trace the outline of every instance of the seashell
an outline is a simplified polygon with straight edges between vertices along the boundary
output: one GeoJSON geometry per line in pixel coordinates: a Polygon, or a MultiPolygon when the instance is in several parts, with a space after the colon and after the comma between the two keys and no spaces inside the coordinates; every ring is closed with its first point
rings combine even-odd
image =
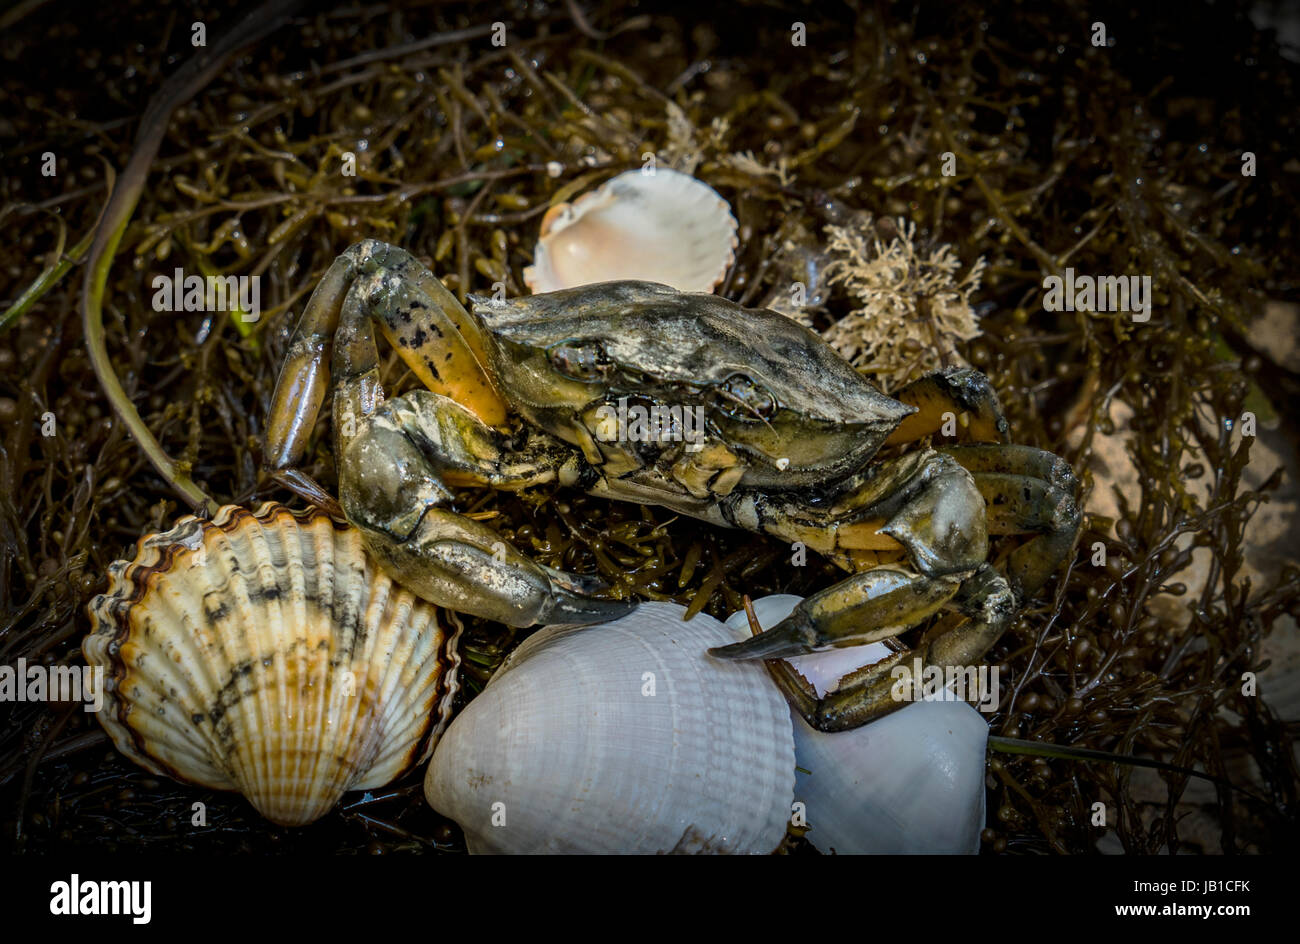
{"type": "Polygon", "coordinates": [[[648,602],[620,620],[593,626],[551,626],[538,631],[513,652],[484,689],[452,723],[436,749],[425,779],[425,795],[432,807],[461,825],[471,853],[648,853],[693,852],[770,853],[781,843],[790,814],[794,775],[792,731],[786,703],[761,665],[710,659],[706,649],[741,637],[705,614],[683,623],[683,606],[648,602]]]}
{"type": "Polygon", "coordinates": [[[345,791],[379,787],[426,758],[447,720],[457,685],[459,623],[398,585],[366,558],[357,529],[335,523],[319,512],[296,513],[272,503],[253,511],[225,505],[210,522],[183,516],[172,530],[141,538],[133,561],[117,561],[110,567],[108,592],[93,599],[88,607],[94,628],[81,647],[89,664],[104,667],[104,706],[98,718],[119,750],[147,770],[214,789],[240,791],[269,821],[299,826],[326,814],[345,791]]]}
{"type": "Polygon", "coordinates": [[[726,201],[715,190],[692,176],[660,167],[653,174],[633,170],[617,176],[572,203],[558,203],[543,218],[534,264],[524,270],[524,278],[534,294],[607,281],[632,279],[663,283],[685,292],[711,292],[732,263],[737,242],[737,223],[726,201]]]}
{"type": "MultiPolygon", "coordinates": [[[[918,701],[860,728],[836,733],[818,732],[792,711],[797,762],[795,798],[805,804],[809,840],[823,853],[855,854],[878,853],[977,854],[985,818],[985,771],[988,725],[979,712],[963,701],[933,700],[918,701]]],[[[865,646],[824,652],[789,660],[823,694],[830,686],[826,681],[890,654],[882,643],[865,646]],[[857,660],[845,665],[843,653],[857,653],[857,660]]],[[[801,597],[776,594],[753,602],[760,625],[767,629],[787,616],[801,597]]],[[[744,612],[730,615],[727,624],[737,628],[748,625],[744,612]]]]}

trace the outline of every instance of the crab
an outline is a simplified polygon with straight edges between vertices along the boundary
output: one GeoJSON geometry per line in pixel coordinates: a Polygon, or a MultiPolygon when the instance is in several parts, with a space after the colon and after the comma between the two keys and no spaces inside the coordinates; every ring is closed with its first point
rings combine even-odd
{"type": "Polygon", "coordinates": [[[720,659],[764,659],[792,705],[815,727],[826,732],[856,727],[900,707],[893,668],[916,661],[942,669],[978,664],[1030,598],[1072,553],[1080,527],[1078,483],[1068,463],[1047,451],[1008,443],[1008,426],[989,380],[969,368],[940,370],[886,397],[812,331],[777,313],[647,282],[610,282],[515,299],[471,296],[472,314],[408,251],[367,239],[348,248],[326,272],[298,323],[273,396],[264,464],[281,483],[311,482],[298,469],[333,375],[333,422],[340,508],[382,567],[416,594],[438,605],[515,626],[612,621],[636,604],[602,597],[607,588],[596,578],[563,572],[532,561],[484,524],[456,512],[454,487],[475,484],[518,490],[549,482],[606,498],[655,505],[719,526],[744,529],[822,553],[844,567],[848,576],[802,601],[784,621],[748,640],[709,651],[720,659]],[[823,698],[784,660],[789,656],[883,640],[894,642],[892,655],[845,678],[823,698]],[[424,387],[386,401],[380,386],[376,325],[424,387]],[[612,418],[631,404],[665,420],[650,435],[633,436],[612,418]],[[990,534],[1031,534],[996,565],[989,561],[990,534]],[[907,449],[959,418],[965,441],[907,449]],[[895,639],[933,617],[937,618],[910,649],[895,639]]]}

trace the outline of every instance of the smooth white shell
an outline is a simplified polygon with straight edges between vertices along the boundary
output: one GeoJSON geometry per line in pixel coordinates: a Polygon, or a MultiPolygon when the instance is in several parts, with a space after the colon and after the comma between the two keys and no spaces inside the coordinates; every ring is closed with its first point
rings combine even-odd
{"type": "Polygon", "coordinates": [[[545,215],[532,266],[525,268],[524,277],[532,292],[539,293],[615,280],[632,279],[662,283],[687,292],[710,292],[722,279],[735,256],[737,223],[726,201],[709,186],[691,176],[660,167],[653,174],[629,170],[571,203],[558,204],[545,215]]]}
{"type": "Polygon", "coordinates": [[[447,718],[456,688],[458,622],[447,616],[454,632],[440,626],[442,612],[393,582],[366,558],[358,531],[317,513],[296,513],[269,503],[256,512],[225,505],[210,522],[184,516],[172,530],[140,539],[134,560],[111,564],[108,592],[90,601],[93,629],[82,644],[88,664],[105,667],[104,707],[97,716],[119,750],[148,770],[219,790],[238,790],[267,818],[283,825],[304,825],[329,811],[345,790],[377,788],[427,757],[447,718]]]}
{"type": "Polygon", "coordinates": [[[705,650],[743,637],[705,614],[683,623],[684,607],[648,602],[618,621],[587,627],[551,626],[525,640],[442,736],[426,775],[425,792],[430,805],[462,826],[471,853],[568,853],[771,852],[785,835],[793,792],[794,754],[791,724],[785,702],[760,664],[727,662],[709,657],[705,650]]]}
{"type": "MultiPolygon", "coordinates": [[[[985,770],[988,724],[980,713],[963,701],[928,700],[914,703],[858,729],[834,733],[817,732],[792,710],[797,762],[795,797],[806,805],[807,837],[823,854],[924,853],[977,854],[985,818],[985,770]]],[[[830,679],[889,654],[883,643],[789,659],[821,692],[834,686],[830,679]],[[856,660],[844,662],[846,653],[858,653],[856,660]]],[[[776,594],[753,602],[760,625],[767,629],[787,616],[801,597],[776,594]]],[[[730,615],[728,626],[748,626],[744,612],[730,615]]]]}

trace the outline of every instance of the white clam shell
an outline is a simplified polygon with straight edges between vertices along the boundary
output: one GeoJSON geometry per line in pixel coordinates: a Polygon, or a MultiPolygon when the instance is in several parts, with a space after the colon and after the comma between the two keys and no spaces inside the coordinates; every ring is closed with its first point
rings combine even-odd
{"type": "Polygon", "coordinates": [[[97,716],[119,750],[148,770],[215,789],[241,791],[264,817],[284,825],[304,825],[329,811],[344,791],[379,787],[427,757],[448,716],[456,687],[458,622],[396,584],[366,558],[358,532],[317,513],[295,513],[269,503],[254,513],[236,506],[223,506],[210,522],[186,516],[171,530],[140,539],[134,560],[112,564],[108,592],[91,600],[92,633],[82,643],[87,662],[105,669],[104,707],[97,716]],[[452,621],[454,632],[440,626],[440,618],[452,621]]]}
{"type": "MultiPolygon", "coordinates": [[[[881,853],[977,854],[985,818],[985,771],[988,725],[979,712],[963,701],[927,700],[911,704],[861,728],[829,734],[815,730],[793,711],[797,763],[795,797],[806,805],[807,837],[822,853],[854,854],[881,853]]],[[[822,692],[833,686],[840,676],[889,654],[883,643],[813,654],[789,661],[822,692]]],[[[753,602],[760,626],[767,629],[786,617],[801,597],[777,594],[753,602]]],[[[730,615],[728,626],[748,626],[744,612],[730,615]]]]}
{"type": "Polygon", "coordinates": [[[428,803],[463,827],[471,853],[566,853],[771,852],[784,837],[792,800],[794,755],[791,724],[785,702],[761,665],[713,660],[705,650],[743,637],[705,614],[683,623],[684,607],[648,602],[618,621],[586,627],[545,627],[523,643],[449,727],[437,747],[424,782],[428,803]]]}
{"type": "Polygon", "coordinates": [[[660,167],[652,174],[632,170],[617,176],[570,204],[558,204],[545,215],[533,266],[525,268],[524,277],[532,292],[539,293],[615,280],[632,279],[663,283],[685,292],[710,292],[722,279],[735,256],[737,223],[726,201],[708,185],[688,175],[660,167]]]}

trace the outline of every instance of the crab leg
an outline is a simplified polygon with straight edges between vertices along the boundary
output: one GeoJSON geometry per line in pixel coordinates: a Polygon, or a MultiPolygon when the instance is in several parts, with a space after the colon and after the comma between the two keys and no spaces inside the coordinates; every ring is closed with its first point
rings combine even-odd
{"type": "Polygon", "coordinates": [[[781,659],[834,648],[861,645],[882,640],[906,631],[940,610],[956,595],[961,586],[961,579],[948,577],[929,577],[889,567],[881,566],[855,575],[807,598],[798,604],[790,615],[773,629],[740,642],[709,650],[713,654],[724,658],[745,659],[781,659]]]}
{"type": "Polygon", "coordinates": [[[453,499],[447,481],[475,481],[510,490],[565,477],[573,468],[574,451],[541,436],[513,449],[506,435],[492,429],[455,401],[430,392],[418,391],[378,407],[340,454],[341,503],[349,520],[362,530],[367,547],[396,579],[421,597],[442,606],[516,626],[545,622],[583,623],[610,620],[626,614],[635,604],[595,597],[606,587],[597,579],[560,572],[531,561],[485,525],[445,508],[453,499]]]}
{"type": "Polygon", "coordinates": [[[1026,446],[959,445],[942,449],[972,473],[976,485],[988,506],[987,519],[989,532],[995,534],[1037,533],[1035,537],[1014,550],[1007,561],[1007,576],[1018,599],[1023,602],[1041,588],[1072,551],[1081,528],[1080,486],[1068,463],[1049,452],[1026,446]]]}
{"type": "Polygon", "coordinates": [[[924,573],[945,573],[974,569],[987,555],[987,536],[983,522],[983,503],[970,475],[955,459],[934,450],[921,450],[875,465],[867,474],[850,479],[832,500],[811,503],[801,496],[748,492],[719,502],[719,509],[727,524],[803,543],[806,547],[848,562],[856,550],[906,551],[924,573]]]}
{"type": "Polygon", "coordinates": [[[945,670],[950,667],[966,667],[977,663],[1005,631],[1015,611],[1015,601],[1004,580],[986,565],[965,581],[952,603],[970,618],[952,631],[921,641],[917,648],[901,650],[844,678],[836,689],[819,698],[815,690],[790,664],[782,659],[767,661],[766,666],[790,703],[812,727],[827,732],[852,729],[900,708],[909,702],[896,696],[897,679],[893,670],[900,666],[911,667],[918,658],[925,665],[945,670]]]}
{"type": "Polygon", "coordinates": [[[899,390],[894,396],[900,402],[917,407],[917,412],[905,418],[885,441],[886,445],[911,442],[939,431],[943,425],[945,413],[971,413],[968,436],[976,441],[1006,443],[1009,436],[1009,426],[1003,414],[994,389],[984,374],[969,368],[950,368],[923,377],[899,390]]]}
{"type": "Polygon", "coordinates": [[[1040,479],[1078,499],[1080,485],[1069,463],[1053,453],[1030,446],[1007,444],[962,444],[940,447],[938,451],[952,456],[973,474],[994,473],[1025,476],[1040,479]]]}
{"type": "Polygon", "coordinates": [[[342,310],[349,305],[353,316],[346,319],[355,346],[342,362],[335,357],[334,369],[348,372],[335,379],[339,385],[365,388],[346,394],[357,408],[353,418],[364,416],[379,400],[367,390],[377,387],[377,359],[363,312],[375,318],[406,364],[430,389],[456,398],[492,426],[503,423],[506,411],[483,365],[486,361],[479,327],[450,292],[406,251],[372,240],[365,240],[350,247],[334,261],[311,296],[294,333],[273,397],[268,423],[265,465],[270,470],[282,470],[300,464],[331,380],[330,354],[340,343],[338,332],[342,310]]]}
{"type": "Polygon", "coordinates": [[[976,664],[1004,632],[1018,607],[1048,579],[1070,553],[1079,534],[1078,483],[1067,462],[1032,446],[959,445],[897,461],[879,482],[858,483],[856,492],[837,506],[838,513],[860,501],[861,528],[889,513],[889,522],[879,530],[902,541],[920,572],[887,594],[861,588],[892,586],[901,578],[895,568],[868,569],[803,601],[787,619],[754,638],[713,652],[723,658],[768,658],[767,666],[793,706],[815,727],[828,732],[856,727],[904,705],[895,695],[894,668],[920,658],[923,664],[943,669],[976,664]],[[837,645],[872,641],[914,626],[945,606],[967,617],[955,627],[932,630],[914,648],[900,651],[843,679],[839,687],[821,698],[783,658],[837,645]],[[977,534],[981,526],[994,534],[1037,533],[1009,556],[1006,579],[989,566],[975,563],[979,549],[953,556],[952,549],[963,546],[946,538],[961,511],[981,517],[981,525],[963,524],[964,531],[977,534]],[[961,483],[970,483],[984,501],[973,503],[961,483]],[[969,475],[955,475],[951,465],[959,464],[969,475]]]}
{"type": "Polygon", "coordinates": [[[300,463],[306,451],[306,446],[329,387],[329,358],[343,300],[357,272],[353,255],[346,253],[332,263],[310,298],[291,339],[272,399],[266,434],[265,466],[272,470],[287,469],[300,463]]]}
{"type": "Polygon", "coordinates": [[[504,425],[507,410],[488,373],[485,345],[480,326],[438,279],[405,250],[371,241],[371,249],[361,269],[364,278],[357,282],[367,308],[397,353],[427,389],[455,399],[491,427],[504,425]]]}
{"type": "Polygon", "coordinates": [[[901,633],[948,606],[966,617],[965,621],[927,634],[915,648],[898,652],[843,679],[839,687],[822,698],[784,661],[767,664],[791,703],[813,726],[825,731],[851,728],[899,708],[892,669],[919,658],[924,665],[944,668],[976,664],[1000,637],[1026,596],[1043,584],[1069,552],[1078,533],[1079,515],[1072,493],[1074,477],[1047,453],[1027,448],[967,446],[896,459],[878,481],[861,482],[858,492],[840,499],[833,513],[853,507],[860,527],[886,517],[879,531],[901,542],[918,574],[883,566],[865,570],[801,602],[787,618],[757,637],[711,651],[718,657],[773,660],[844,645],[854,645],[901,633]],[[1040,532],[1011,555],[1006,579],[984,562],[988,533],[1040,532]],[[1048,478],[1011,471],[1039,472],[1048,478]]]}
{"type": "Polygon", "coordinates": [[[368,549],[395,578],[424,599],[448,608],[521,627],[542,621],[589,622],[612,619],[627,613],[632,604],[595,597],[604,587],[598,580],[557,571],[530,561],[486,526],[451,510],[453,484],[487,483],[503,488],[519,488],[572,474],[572,450],[538,436],[515,448],[498,426],[505,420],[505,407],[489,378],[480,328],[438,280],[405,251],[369,239],[350,247],[332,266],[307,305],[290,346],[289,360],[277,384],[268,434],[267,466],[281,472],[300,461],[333,373],[333,422],[341,507],[346,518],[361,530],[368,549]],[[374,327],[376,322],[407,365],[430,389],[384,402],[374,327]]]}
{"type": "MultiPolygon", "coordinates": [[[[545,482],[562,473],[573,451],[540,436],[528,441],[522,449],[512,449],[507,435],[489,426],[467,405],[431,391],[416,391],[382,405],[374,400],[378,385],[377,355],[372,326],[375,320],[399,333],[410,330],[394,311],[407,310],[419,290],[400,288],[366,300],[356,282],[344,302],[335,342],[334,369],[338,377],[334,408],[341,505],[349,521],[361,529],[368,549],[399,582],[434,604],[520,627],[544,621],[577,623],[610,620],[625,614],[633,604],[595,597],[605,587],[599,581],[546,568],[525,557],[490,528],[448,508],[455,501],[448,484],[484,483],[511,490],[545,482]]],[[[437,360],[435,347],[427,338],[403,349],[437,360]]]]}
{"type": "MultiPolygon", "coordinates": [[[[885,565],[860,572],[804,600],[786,620],[761,635],[713,651],[723,658],[776,658],[874,641],[902,632],[934,613],[957,592],[962,580],[983,564],[988,551],[983,502],[969,473],[953,459],[931,450],[888,463],[881,472],[881,481],[869,483],[873,499],[846,521],[832,523],[831,530],[844,530],[860,518],[905,548],[917,573],[909,573],[885,565]]],[[[846,500],[836,511],[841,514],[854,503],[846,500]]]]}

